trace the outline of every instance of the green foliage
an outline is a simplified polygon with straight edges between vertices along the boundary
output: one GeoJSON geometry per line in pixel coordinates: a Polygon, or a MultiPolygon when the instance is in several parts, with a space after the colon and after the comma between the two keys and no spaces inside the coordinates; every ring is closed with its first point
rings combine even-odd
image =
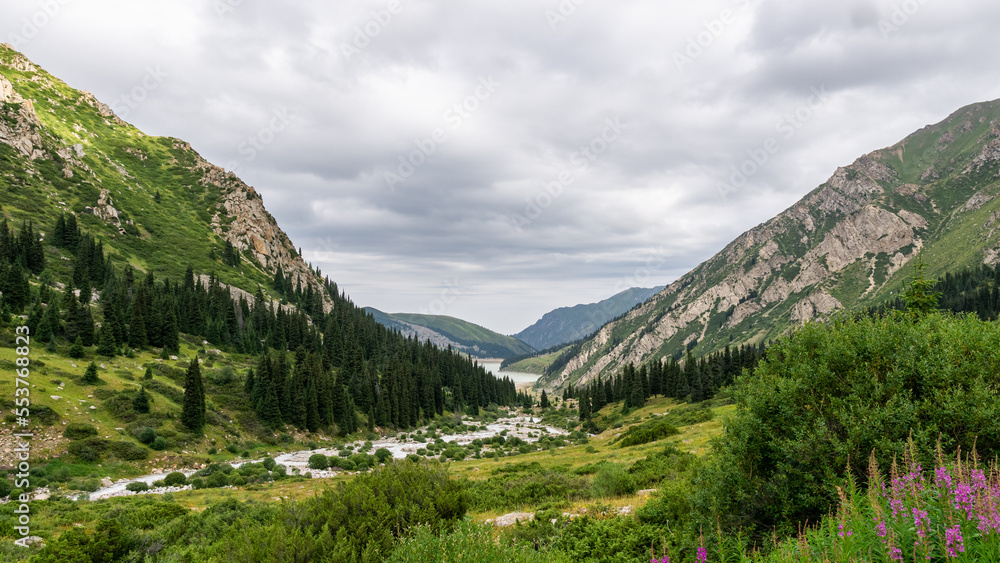
{"type": "Polygon", "coordinates": [[[679,433],[678,429],[665,420],[658,418],[638,425],[632,426],[621,436],[620,443],[620,447],[628,447],[652,442],[670,436],[675,435],[679,433]]]}
{"type": "Polygon", "coordinates": [[[140,481],[137,481],[126,484],[126,490],[134,492],[141,492],[149,490],[149,486],[144,482],[140,481]]]}
{"type": "Polygon", "coordinates": [[[100,381],[98,375],[98,371],[97,365],[92,361],[87,368],[84,375],[82,379],[83,383],[90,385],[95,385],[100,381]]]}
{"type": "Polygon", "coordinates": [[[78,440],[97,435],[97,430],[92,424],[77,422],[71,422],[64,428],[63,437],[73,440],[78,440]]]}
{"type": "Polygon", "coordinates": [[[1000,326],[968,316],[959,317],[932,312],[916,318],[892,312],[879,318],[838,317],[828,323],[810,323],[769,350],[766,359],[751,376],[742,377],[733,393],[738,409],[717,446],[713,464],[709,466],[697,494],[701,514],[716,514],[726,529],[794,531],[798,522],[817,521],[836,500],[835,486],[843,479],[846,468],[863,478],[867,469],[864,462],[872,452],[883,467],[901,454],[910,435],[921,452],[930,452],[939,438],[945,451],[970,451],[974,444],[990,459],[1000,453],[1000,403],[995,399],[1000,380],[1000,326]]]}
{"type": "Polygon", "coordinates": [[[166,486],[183,486],[187,483],[187,479],[183,472],[171,472],[165,476],[163,480],[166,486]]]}
{"type": "Polygon", "coordinates": [[[489,527],[477,526],[467,522],[461,522],[454,530],[437,534],[428,528],[421,525],[414,533],[404,540],[386,561],[390,563],[458,563],[473,561],[478,563],[569,563],[574,560],[559,552],[552,550],[544,552],[536,551],[532,545],[525,542],[516,544],[505,538],[496,541],[489,527]]]}
{"type": "Polygon", "coordinates": [[[626,471],[622,465],[615,463],[607,463],[600,466],[591,483],[591,489],[595,497],[602,498],[632,494],[637,490],[637,486],[634,476],[626,471]]]}
{"type": "Polygon", "coordinates": [[[187,370],[185,381],[183,408],[180,421],[190,430],[198,434],[202,433],[206,420],[206,412],[204,386],[198,361],[196,357],[191,362],[187,370]]]}
{"type": "Polygon", "coordinates": [[[151,445],[155,440],[157,436],[155,430],[149,427],[143,427],[138,434],[137,438],[142,443],[147,445],[151,445]]]}
{"type": "Polygon", "coordinates": [[[466,481],[463,485],[470,498],[470,506],[477,510],[505,510],[533,506],[546,501],[572,501],[590,497],[590,489],[586,480],[578,476],[570,474],[564,469],[546,469],[536,462],[529,464],[507,464],[493,471],[496,474],[485,480],[466,481]]]}
{"type": "Polygon", "coordinates": [[[329,461],[326,455],[317,453],[310,456],[308,460],[308,467],[312,469],[324,470],[329,467],[329,461]]]}

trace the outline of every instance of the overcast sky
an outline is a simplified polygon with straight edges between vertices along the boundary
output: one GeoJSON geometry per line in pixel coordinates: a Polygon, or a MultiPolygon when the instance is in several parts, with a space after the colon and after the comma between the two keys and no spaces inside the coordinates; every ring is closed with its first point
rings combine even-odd
{"type": "Polygon", "coordinates": [[[504,333],[516,333],[553,308],[601,300],[627,287],[667,284],[712,255],[736,236],[786,208],[857,156],[888,145],[970,103],[1000,98],[996,60],[1000,3],[988,0],[703,1],[577,0],[292,2],[252,0],[49,0],[1,1],[0,34],[38,64],[78,89],[90,90],[147,133],[182,138],[209,160],[233,170],[263,195],[265,204],[297,246],[359,304],[393,312],[427,312],[461,317],[504,333]]]}

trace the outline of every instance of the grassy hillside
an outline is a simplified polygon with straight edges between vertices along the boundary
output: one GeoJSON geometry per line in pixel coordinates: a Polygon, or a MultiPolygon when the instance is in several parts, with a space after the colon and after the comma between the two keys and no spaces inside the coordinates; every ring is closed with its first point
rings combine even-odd
{"type": "MultiPolygon", "coordinates": [[[[464,352],[480,358],[504,358],[529,353],[534,351],[530,346],[514,337],[500,334],[479,325],[448,316],[400,313],[389,314],[370,308],[365,308],[384,326],[400,330],[405,334],[413,330],[411,325],[427,328],[448,340],[437,344],[450,345],[464,352]]],[[[434,336],[416,333],[421,340],[434,336]]]]}
{"type": "Polygon", "coordinates": [[[922,248],[928,276],[937,277],[950,270],[995,262],[1000,258],[1000,199],[997,172],[1000,168],[1000,100],[964,107],[936,125],[926,126],[899,143],[864,156],[845,167],[784,212],[738,237],[720,252],[626,315],[602,327],[559,372],[539,380],[538,386],[555,387],[592,380],[620,370],[625,365],[681,355],[691,349],[697,355],[715,352],[728,345],[767,342],[812,318],[823,318],[838,310],[853,310],[881,303],[897,295],[912,272],[911,260],[922,248]]]}

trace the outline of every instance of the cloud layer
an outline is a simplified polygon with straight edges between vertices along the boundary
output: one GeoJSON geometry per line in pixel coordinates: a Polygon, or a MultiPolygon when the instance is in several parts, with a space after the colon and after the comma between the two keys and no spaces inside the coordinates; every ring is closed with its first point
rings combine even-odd
{"type": "Polygon", "coordinates": [[[552,308],[600,300],[628,286],[665,284],[712,255],[736,235],[783,210],[855,157],[891,143],[969,103],[1000,97],[993,56],[1000,5],[984,0],[862,0],[816,4],[788,0],[681,2],[575,0],[482,2],[381,0],[329,4],[283,1],[256,3],[234,0],[150,2],[48,0],[3,8],[2,37],[72,86],[92,91],[147,133],[185,138],[208,159],[236,171],[263,194],[266,205],[309,259],[339,283],[358,303],[392,311],[452,314],[506,333],[517,332],[552,308]],[[125,98],[151,72],[165,76],[141,101],[125,98]]]}

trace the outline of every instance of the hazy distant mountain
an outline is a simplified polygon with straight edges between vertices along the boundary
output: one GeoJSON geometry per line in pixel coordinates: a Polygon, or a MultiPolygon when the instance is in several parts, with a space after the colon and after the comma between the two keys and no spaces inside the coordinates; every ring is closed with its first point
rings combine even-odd
{"type": "Polygon", "coordinates": [[[445,316],[400,313],[388,314],[367,306],[366,311],[372,314],[375,320],[387,327],[399,330],[405,336],[414,335],[421,341],[429,340],[440,347],[452,346],[452,348],[479,358],[505,358],[534,352],[533,348],[515,337],[503,335],[475,324],[456,318],[445,316]]]}
{"type": "Polygon", "coordinates": [[[559,308],[543,315],[541,319],[515,335],[519,339],[527,343],[538,350],[544,350],[554,346],[571,342],[589,335],[609,321],[625,313],[638,304],[643,302],[663,288],[663,286],[651,288],[630,288],[600,302],[559,308]]]}
{"type": "Polygon", "coordinates": [[[848,166],[840,168],[829,179],[781,214],[739,236],[721,251],[620,319],[607,324],[580,347],[564,368],[540,380],[538,385],[550,387],[589,381],[618,370],[626,363],[639,363],[693,349],[695,354],[712,352],[730,344],[753,343],[776,338],[796,324],[843,309],[852,310],[886,301],[901,289],[905,279],[913,273],[910,262],[922,248],[930,279],[959,268],[1000,261],[1000,181],[1000,100],[966,106],[936,125],[926,126],[895,145],[864,155],[848,166]]]}

